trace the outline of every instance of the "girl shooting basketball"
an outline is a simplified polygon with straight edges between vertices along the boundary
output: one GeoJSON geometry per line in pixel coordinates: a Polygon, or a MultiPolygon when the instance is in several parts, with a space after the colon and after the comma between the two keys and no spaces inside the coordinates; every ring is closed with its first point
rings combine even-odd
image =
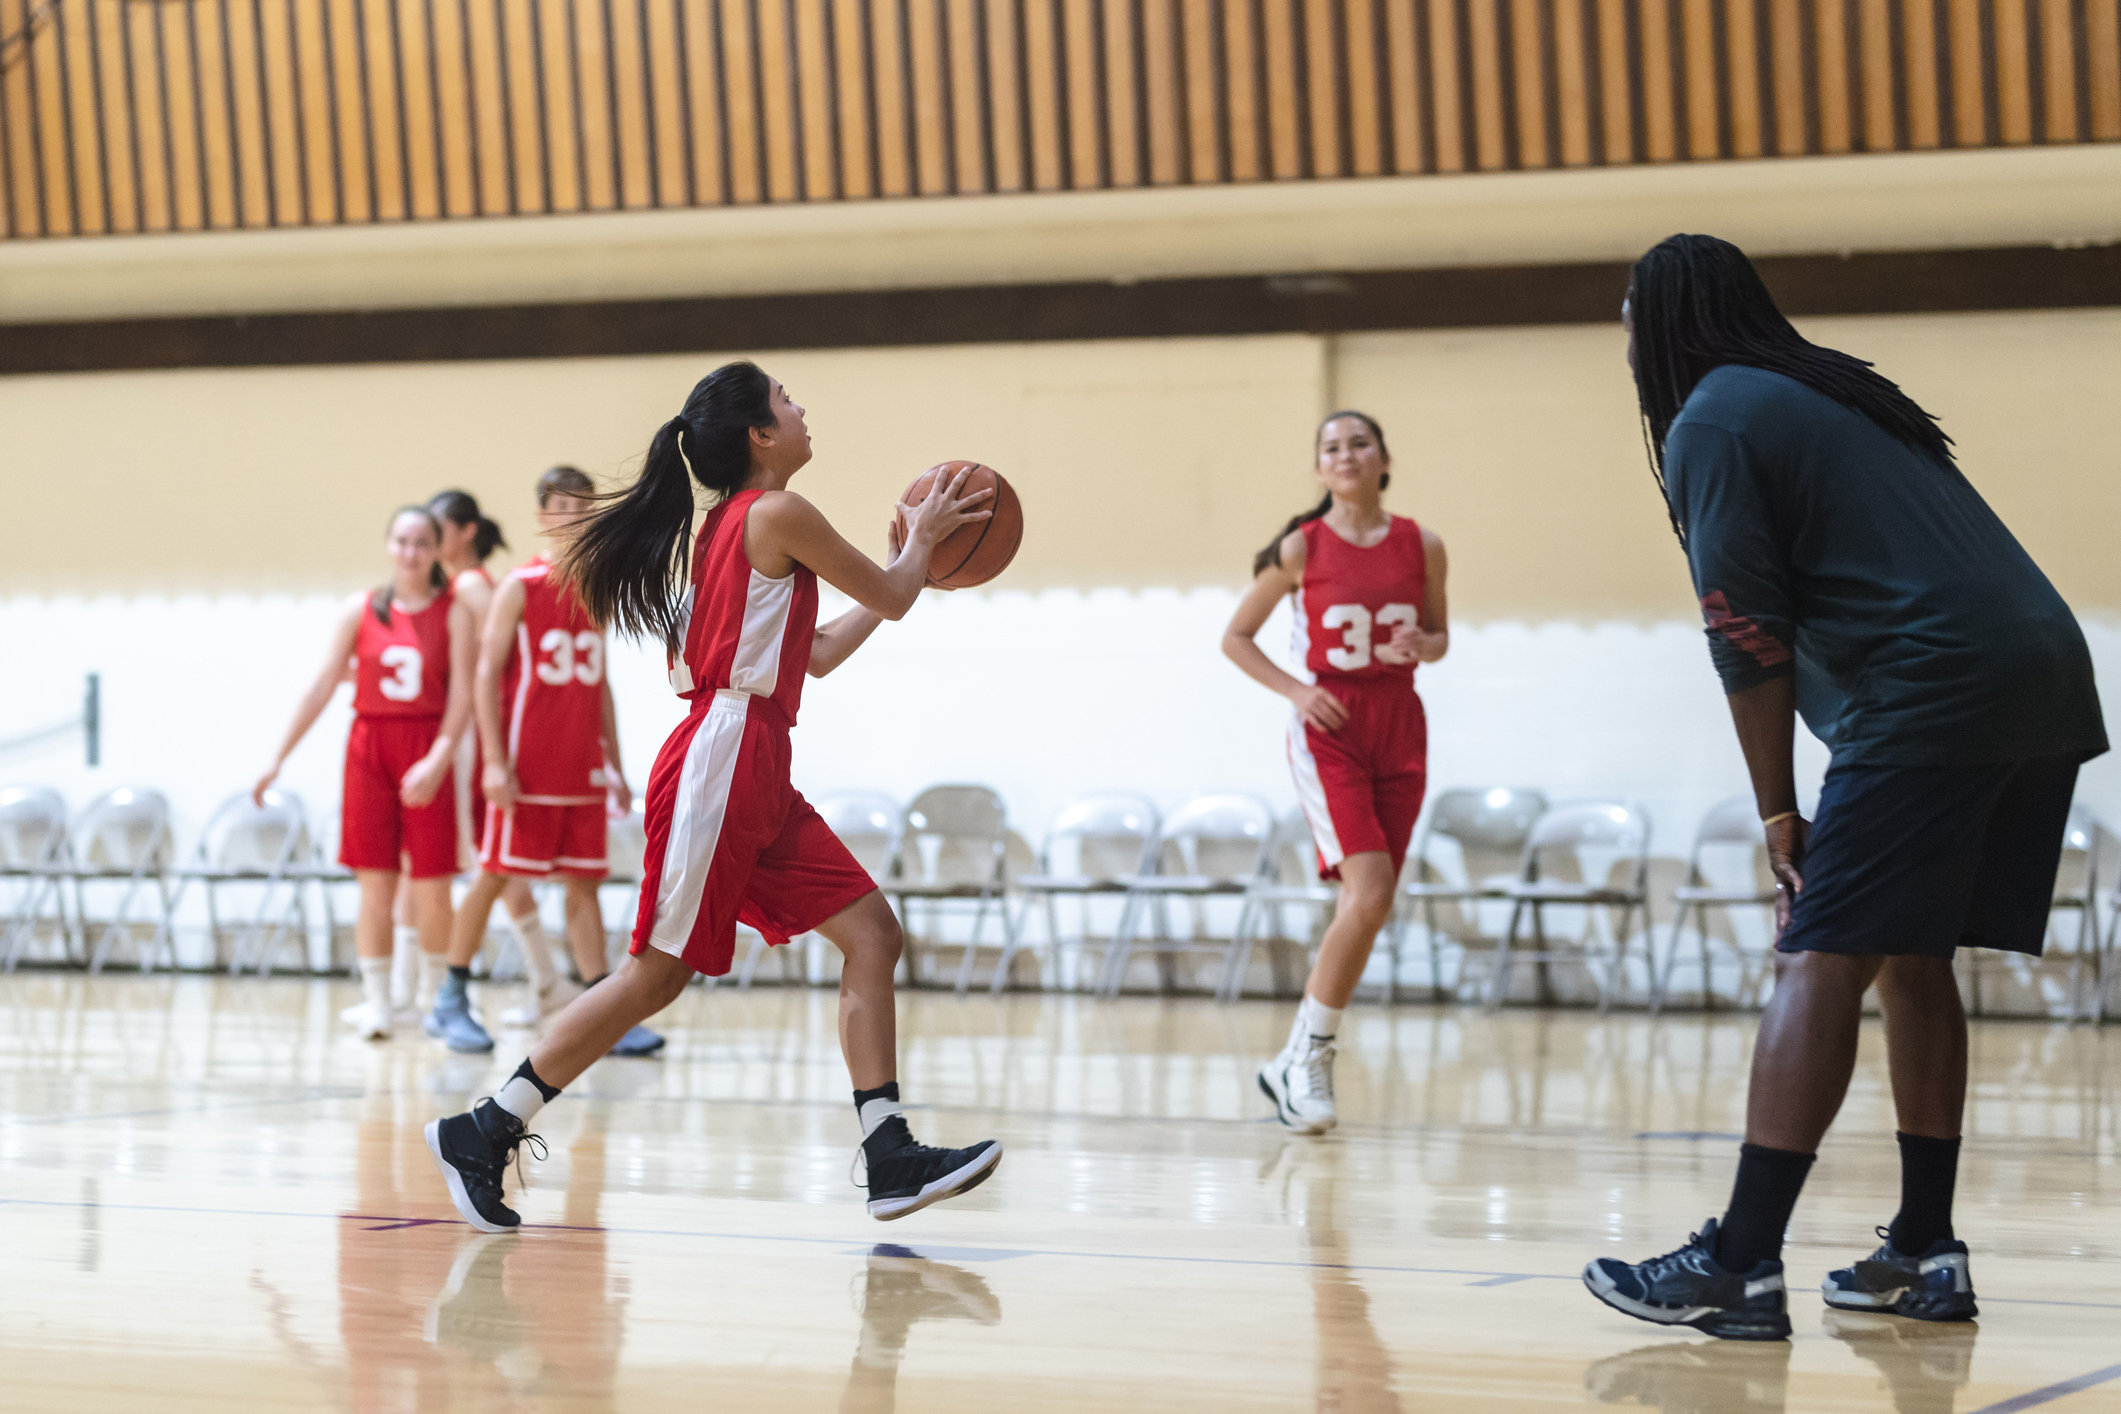
{"type": "Polygon", "coordinates": [[[1341,881],[1337,909],[1321,943],[1288,1044],[1257,1076],[1283,1124],[1302,1133],[1323,1133],[1337,1123],[1332,1072],[1338,1024],[1394,906],[1397,881],[1422,804],[1426,780],[1426,718],[1412,682],[1417,664],[1438,662],[1448,650],[1445,546],[1435,533],[1382,508],[1390,461],[1381,427],[1364,413],[1348,411],[1330,415],[1318,428],[1315,474],[1327,494],[1254,558],[1255,577],[1223,637],[1223,652],[1251,678],[1292,701],[1286,746],[1301,805],[1316,843],[1321,877],[1341,881]],[[1255,637],[1282,597],[1293,596],[1293,655],[1301,678],[1280,670],[1258,646],[1255,637]]]}
{"type": "Polygon", "coordinates": [[[391,1034],[392,909],[403,861],[409,862],[411,912],[424,955],[439,961],[446,953],[452,918],[449,882],[457,871],[456,817],[450,784],[455,748],[470,716],[476,628],[469,608],[452,595],[440,563],[441,528],[426,508],[406,506],[392,517],[387,545],[394,566],[390,584],[347,600],[320,674],[301,700],[279,752],[253,789],[258,801],[327,704],[351,661],[355,667],[354,721],[347,743],[343,786],[340,861],[355,873],[361,892],[355,939],[365,1000],[341,1015],[364,1037],[383,1040],[391,1034]]]}
{"type": "Polygon", "coordinates": [[[789,742],[804,673],[821,677],[846,660],[885,618],[900,619],[919,597],[935,545],[961,525],[986,517],[989,492],[964,493],[965,472],[900,512],[907,530],[888,567],[871,562],[787,485],[812,456],[804,409],[755,365],[737,361],[709,374],[654,437],[639,480],[574,531],[559,563],[592,621],[663,640],[670,653],[672,686],[692,709],[657,756],[646,794],[647,853],[631,956],[621,970],[568,1006],[500,1092],[468,1113],[430,1122],[426,1136],[460,1215],[481,1231],[511,1231],[521,1220],[503,1201],[502,1178],[537,1112],[635,1026],[673,1002],[696,973],[719,976],[729,969],[739,919],[777,943],[814,929],[843,951],[839,1030],[862,1130],[871,1216],[887,1220],[967,1191],[992,1174],[1002,1147],[992,1139],[957,1151],[917,1145],[901,1112],[896,1076],[894,971],[902,948],[898,922],[871,879],[789,782],[789,742]],[[816,622],[819,577],[850,596],[858,606],[821,627],[816,622]],[[714,495],[714,504],[685,564],[694,512],[692,480],[714,495]]]}

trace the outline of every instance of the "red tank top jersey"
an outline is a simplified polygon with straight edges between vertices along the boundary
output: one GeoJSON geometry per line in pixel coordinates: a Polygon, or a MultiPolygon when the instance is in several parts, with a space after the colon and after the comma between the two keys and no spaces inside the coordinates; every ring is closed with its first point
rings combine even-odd
{"type": "Polygon", "coordinates": [[[743,543],[745,516],[763,491],[742,491],[713,509],[698,535],[692,571],[693,595],[684,632],[684,654],[671,662],[670,681],[680,697],[697,700],[730,690],[773,702],[788,726],[794,726],[816,625],[818,594],[815,573],[798,564],[788,576],[775,580],[758,573],[749,562],[743,543]]]}
{"type": "Polygon", "coordinates": [[[510,577],[523,585],[525,602],[502,688],[505,737],[522,801],[550,805],[602,803],[605,789],[601,733],[606,641],[569,588],[551,576],[549,563],[540,555],[514,570],[510,577]]]}
{"type": "Polygon", "coordinates": [[[393,602],[388,625],[379,622],[371,606],[362,608],[355,648],[356,672],[354,708],[358,716],[441,717],[445,712],[450,666],[449,614],[453,604],[453,593],[445,587],[423,610],[411,614],[393,602]]]}
{"type": "Polygon", "coordinates": [[[1317,519],[1300,527],[1306,543],[1305,568],[1293,611],[1293,655],[1307,681],[1400,678],[1412,683],[1414,664],[1391,665],[1379,661],[1374,652],[1401,626],[1417,626],[1424,598],[1426,561],[1421,531],[1412,519],[1393,515],[1385,539],[1368,548],[1355,546],[1317,519]]]}

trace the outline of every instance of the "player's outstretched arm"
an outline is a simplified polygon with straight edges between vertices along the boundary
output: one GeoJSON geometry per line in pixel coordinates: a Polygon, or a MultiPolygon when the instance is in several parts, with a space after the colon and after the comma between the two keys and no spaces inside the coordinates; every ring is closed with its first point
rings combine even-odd
{"type": "Polygon", "coordinates": [[[484,798],[506,811],[515,805],[515,778],[503,736],[500,697],[501,683],[514,648],[514,639],[528,598],[522,582],[511,575],[496,592],[485,619],[485,630],[480,636],[472,693],[474,714],[483,756],[482,780],[478,783],[484,798]]]}
{"type": "Polygon", "coordinates": [[[811,503],[790,491],[768,491],[748,511],[744,547],[752,566],[767,577],[781,578],[799,563],[882,619],[898,620],[911,608],[925,584],[933,548],[961,525],[990,517],[991,488],[967,494],[963,491],[969,468],[929,495],[918,507],[897,507],[908,525],[905,551],[888,567],[879,565],[843,538],[811,503]]]}
{"type": "Polygon", "coordinates": [[[416,808],[427,805],[435,798],[454,761],[456,746],[468,724],[472,709],[472,681],[475,669],[479,627],[472,608],[461,600],[452,600],[448,622],[451,642],[449,679],[444,716],[437,737],[427,753],[402,777],[399,796],[406,806],[416,808]]]}
{"type": "Polygon", "coordinates": [[[285,762],[321,713],[342,680],[347,679],[347,666],[353,654],[358,632],[360,614],[368,610],[367,595],[361,594],[349,599],[334,629],[322,670],[299,701],[291,724],[269,767],[255,784],[252,793],[254,803],[263,806],[263,795],[277,777],[285,762]]]}
{"type": "Polygon", "coordinates": [[[1280,564],[1268,564],[1249,586],[1221,640],[1224,654],[1253,680],[1288,699],[1310,724],[1323,731],[1333,731],[1346,721],[1346,708],[1324,688],[1302,682],[1273,663],[1256,643],[1256,636],[1280,600],[1301,586],[1306,553],[1305,540],[1300,532],[1292,532],[1282,541],[1280,564]]]}

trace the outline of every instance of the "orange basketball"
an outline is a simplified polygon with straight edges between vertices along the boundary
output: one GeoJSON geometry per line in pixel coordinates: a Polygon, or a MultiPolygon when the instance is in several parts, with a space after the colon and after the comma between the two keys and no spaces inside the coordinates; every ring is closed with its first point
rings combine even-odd
{"type": "MultiPolygon", "coordinates": [[[[995,470],[975,462],[949,461],[927,470],[911,484],[900,500],[909,507],[922,503],[940,478],[946,483],[962,470],[971,469],[962,491],[967,495],[992,486],[994,496],[969,509],[992,509],[992,517],[962,525],[937,545],[931,558],[927,583],[931,586],[952,589],[978,586],[991,581],[1007,568],[1022,543],[1023,519],[1019,499],[1010,484],[995,470]]],[[[903,516],[897,518],[902,539],[904,534],[903,516]]]]}

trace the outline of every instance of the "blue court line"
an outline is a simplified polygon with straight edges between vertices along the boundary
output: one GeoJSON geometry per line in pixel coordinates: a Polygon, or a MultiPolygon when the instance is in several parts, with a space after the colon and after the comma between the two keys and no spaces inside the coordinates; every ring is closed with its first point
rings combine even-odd
{"type": "Polygon", "coordinates": [[[2036,1407],[2121,1377],[2121,1363],[2112,1366],[2003,1400],[1970,1412],[1970,1414],[2014,1414],[2019,1411],[2036,1407]]]}

